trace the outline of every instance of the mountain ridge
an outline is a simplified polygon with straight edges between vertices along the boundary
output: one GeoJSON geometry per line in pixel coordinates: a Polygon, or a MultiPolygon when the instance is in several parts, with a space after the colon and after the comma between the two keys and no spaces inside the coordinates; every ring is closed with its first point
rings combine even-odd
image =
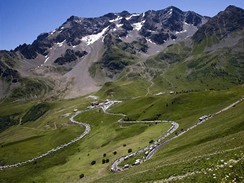
{"type": "MultiPolygon", "coordinates": [[[[228,7],[213,18],[202,16],[192,11],[183,11],[175,7],[171,6],[161,10],[150,10],[140,14],[123,11],[119,13],[108,13],[102,16],[93,18],[82,18],[75,16],[70,17],[59,27],[52,32],[40,34],[32,44],[24,44],[17,47],[12,51],[9,52],[12,56],[10,60],[15,60],[19,63],[13,67],[14,71],[9,74],[11,77],[16,70],[20,77],[32,78],[43,81],[47,80],[48,85],[53,91],[53,97],[64,97],[71,98],[97,91],[106,82],[118,79],[124,71],[127,68],[134,64],[140,64],[140,60],[144,60],[160,52],[173,45],[177,44],[182,41],[191,40],[201,46],[201,40],[206,40],[205,34],[203,34],[208,27],[215,27],[215,22],[218,16],[233,16],[241,15],[233,26],[239,26],[238,22],[240,19],[241,27],[227,30],[231,33],[242,29],[242,9],[232,6],[228,7]]],[[[5,63],[5,56],[2,56],[2,62],[5,63]]],[[[212,31],[218,33],[218,27],[212,31]]],[[[14,82],[7,82],[10,87],[14,82]]],[[[5,87],[5,91],[9,90],[5,87]]],[[[227,31],[226,35],[230,34],[227,31]]]]}

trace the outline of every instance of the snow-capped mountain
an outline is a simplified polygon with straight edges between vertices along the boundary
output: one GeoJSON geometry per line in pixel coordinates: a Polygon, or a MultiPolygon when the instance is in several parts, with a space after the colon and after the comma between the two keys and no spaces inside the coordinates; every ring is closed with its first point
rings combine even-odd
{"type": "MultiPolygon", "coordinates": [[[[177,8],[173,7],[169,7],[163,10],[155,11],[151,10],[141,14],[137,13],[131,14],[126,11],[119,13],[110,13],[100,17],[94,18],[80,18],[72,15],[67,21],[58,28],[48,33],[44,33],[38,36],[38,38],[30,45],[23,44],[15,49],[15,51],[19,51],[26,59],[35,59],[40,54],[44,56],[49,56],[47,55],[53,51],[49,49],[54,49],[66,46],[68,48],[73,49],[80,45],[84,46],[93,44],[100,39],[103,39],[105,35],[110,34],[117,36],[122,40],[126,42],[131,42],[139,38],[146,38],[148,44],[156,44],[161,45],[184,39],[187,37],[192,36],[197,29],[206,22],[209,18],[190,11],[184,12],[177,8]]],[[[43,60],[46,64],[48,57],[43,58],[43,60]]]]}
{"type": "Polygon", "coordinates": [[[72,16],[58,28],[48,33],[41,33],[31,45],[24,44],[19,46],[10,53],[19,62],[13,68],[14,71],[18,72],[18,76],[36,78],[49,81],[48,86],[58,93],[66,97],[74,97],[90,93],[99,89],[101,84],[110,80],[116,79],[123,70],[127,66],[137,62],[137,60],[144,59],[178,42],[189,38],[204,24],[211,18],[203,16],[191,11],[184,12],[175,7],[169,7],[165,9],[156,11],[152,10],[142,13],[130,13],[126,11],[119,13],[109,13],[100,17],[92,18],[83,18],[72,16]]]}

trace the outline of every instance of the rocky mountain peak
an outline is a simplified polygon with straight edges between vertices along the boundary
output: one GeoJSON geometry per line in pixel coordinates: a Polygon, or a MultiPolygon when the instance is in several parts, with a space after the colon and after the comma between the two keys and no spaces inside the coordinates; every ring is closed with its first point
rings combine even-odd
{"type": "Polygon", "coordinates": [[[110,20],[114,19],[118,16],[114,13],[110,13],[106,14],[100,17],[104,17],[109,19],[110,20]]]}
{"type": "Polygon", "coordinates": [[[155,11],[151,10],[141,14],[137,13],[130,13],[127,11],[123,11],[119,13],[109,13],[100,17],[92,18],[82,18],[75,16],[70,17],[58,28],[52,31],[52,32],[40,34],[34,42],[30,45],[22,45],[14,50],[19,51],[26,59],[35,59],[38,54],[46,56],[49,52],[51,47],[55,46],[56,44],[61,45],[65,40],[65,44],[69,46],[76,46],[84,42],[86,36],[93,37],[98,34],[103,32],[105,29],[115,36],[125,37],[131,34],[135,35],[134,31],[138,32],[137,37],[130,41],[146,37],[149,40],[157,44],[164,44],[168,40],[177,38],[179,34],[184,33],[184,36],[179,37],[180,40],[186,36],[190,36],[195,32],[186,33],[188,28],[185,24],[190,24],[195,27],[198,27],[203,24],[204,17],[193,12],[184,12],[173,6],[171,6],[162,10],[155,11]]]}
{"type": "Polygon", "coordinates": [[[199,29],[193,37],[194,42],[200,42],[206,38],[207,36],[209,37],[214,36],[219,39],[222,39],[231,33],[238,30],[242,30],[244,27],[244,10],[240,8],[233,6],[229,6],[223,11],[222,11],[212,18],[205,24],[199,29]]]}
{"type": "Polygon", "coordinates": [[[229,5],[225,10],[226,11],[238,12],[243,11],[243,9],[239,7],[237,7],[233,5],[229,5]]]}
{"type": "Polygon", "coordinates": [[[81,18],[76,16],[72,15],[74,16],[69,17],[66,22],[71,21],[71,22],[74,21],[79,21],[80,19],[81,18]]]}
{"type": "Polygon", "coordinates": [[[170,14],[170,12],[174,13],[178,13],[182,14],[184,12],[178,8],[174,6],[170,6],[166,8],[165,7],[164,11],[169,12],[170,14]]]}
{"type": "Polygon", "coordinates": [[[99,81],[103,82],[107,79],[111,80],[117,77],[125,67],[134,63],[142,55],[147,56],[155,54],[168,46],[179,42],[194,34],[197,29],[206,21],[206,18],[193,12],[184,12],[173,6],[157,11],[152,10],[142,13],[131,13],[124,11],[117,13],[109,13],[99,17],[91,18],[86,18],[74,16],[69,17],[61,26],[50,32],[40,34],[32,44],[22,44],[13,51],[28,65],[23,66],[25,69],[24,73],[46,77],[49,79],[49,75],[58,75],[58,79],[54,81],[69,81],[75,78],[86,78],[86,82],[82,79],[75,79],[72,91],[77,91],[88,92],[85,88],[97,88],[96,83],[89,74],[92,63],[95,62],[97,66],[93,66],[95,78],[98,71],[99,81]]]}
{"type": "Polygon", "coordinates": [[[129,12],[124,10],[125,11],[122,11],[121,13],[117,14],[122,17],[126,17],[131,15],[129,12]]]}
{"type": "Polygon", "coordinates": [[[10,54],[0,52],[0,56],[2,63],[0,70],[2,74],[2,78],[13,83],[21,81],[21,76],[19,72],[32,77],[40,76],[49,79],[54,76],[53,82],[63,82],[72,83],[75,85],[70,87],[69,91],[76,91],[76,96],[80,95],[80,92],[87,93],[92,91],[104,82],[110,80],[116,79],[126,66],[135,64],[141,57],[145,58],[155,54],[171,46],[191,37],[198,44],[207,37],[215,36],[220,40],[230,33],[244,28],[244,10],[231,5],[211,19],[191,11],[183,11],[173,6],[160,10],[152,10],[141,13],[131,13],[124,11],[117,13],[109,13],[99,17],[91,18],[85,18],[74,16],[69,17],[61,26],[50,32],[40,34],[32,44],[23,44],[19,46],[10,54]],[[21,62],[18,69],[10,65],[8,61],[12,59],[21,62]],[[85,89],[90,87],[89,91],[85,89]]]}

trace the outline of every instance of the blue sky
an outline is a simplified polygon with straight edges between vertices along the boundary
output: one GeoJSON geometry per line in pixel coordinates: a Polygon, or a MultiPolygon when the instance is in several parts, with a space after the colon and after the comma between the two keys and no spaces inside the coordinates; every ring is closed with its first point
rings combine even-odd
{"type": "Polygon", "coordinates": [[[49,32],[60,26],[68,18],[72,15],[75,15],[81,17],[95,17],[103,15],[110,12],[119,12],[126,10],[132,13],[136,12],[141,13],[148,10],[157,10],[165,8],[172,5],[177,7],[184,11],[192,10],[202,15],[212,16],[216,15],[219,11],[223,10],[229,5],[233,5],[244,8],[244,0],[0,0],[0,50],[5,49],[9,50],[15,48],[20,44],[27,43],[29,44],[33,42],[40,33],[49,32]]]}

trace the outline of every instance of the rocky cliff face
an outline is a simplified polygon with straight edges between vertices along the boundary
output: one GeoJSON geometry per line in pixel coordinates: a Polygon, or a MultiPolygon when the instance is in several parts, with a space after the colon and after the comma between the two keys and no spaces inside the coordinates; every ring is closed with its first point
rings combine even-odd
{"type": "Polygon", "coordinates": [[[119,13],[109,13],[100,17],[92,18],[83,18],[72,16],[58,28],[48,33],[41,33],[31,45],[24,44],[19,46],[14,50],[10,52],[0,52],[1,58],[0,66],[1,78],[10,83],[21,83],[21,78],[37,78],[51,82],[56,95],[74,97],[92,92],[98,89],[100,85],[107,81],[116,79],[126,67],[135,64],[140,60],[145,60],[148,56],[153,55],[172,45],[191,38],[197,45],[208,36],[215,35],[221,39],[231,32],[243,29],[243,9],[230,6],[225,11],[221,12],[215,17],[211,19],[191,11],[184,12],[175,7],[169,7],[165,9],[157,11],[152,10],[142,13],[130,13],[126,11],[119,13]],[[6,62],[11,63],[13,61],[17,62],[17,65],[6,64],[6,62]]]}
{"type": "Polygon", "coordinates": [[[74,47],[83,43],[89,45],[94,43],[99,38],[107,34],[111,34],[123,38],[125,38],[135,32],[139,35],[132,37],[135,39],[138,37],[146,37],[148,42],[152,42],[158,44],[163,44],[169,40],[169,39],[174,40],[178,38],[180,34],[186,33],[184,35],[188,36],[193,34],[192,31],[186,34],[187,30],[193,27],[197,29],[206,22],[209,18],[190,11],[184,12],[177,8],[173,7],[169,7],[165,9],[157,11],[150,11],[140,14],[131,14],[128,12],[124,11],[120,13],[110,13],[100,17],[94,18],[80,18],[72,15],[65,23],[63,23],[60,27],[49,33],[40,34],[34,42],[30,45],[24,44],[17,47],[14,51],[19,52],[27,59],[35,59],[40,54],[44,56],[48,55],[51,51],[50,49],[56,45],[61,46],[65,45],[74,47]]]}
{"type": "Polygon", "coordinates": [[[208,21],[208,23],[204,25],[194,34],[193,39],[195,42],[200,43],[200,42],[208,37],[214,36],[218,39],[222,39],[226,37],[227,35],[231,33],[239,30],[243,30],[244,26],[244,10],[240,8],[233,6],[228,6],[225,10],[219,13],[214,17],[208,21]]]}

